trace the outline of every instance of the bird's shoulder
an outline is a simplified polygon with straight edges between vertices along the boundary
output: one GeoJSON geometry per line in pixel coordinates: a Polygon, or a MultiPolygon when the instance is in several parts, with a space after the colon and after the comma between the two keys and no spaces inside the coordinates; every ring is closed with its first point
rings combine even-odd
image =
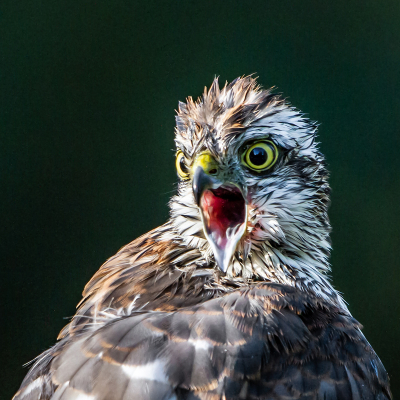
{"type": "Polygon", "coordinates": [[[184,306],[197,304],[215,296],[216,291],[206,285],[211,274],[198,273],[197,269],[204,263],[204,259],[198,248],[189,248],[176,237],[170,238],[168,234],[171,228],[167,223],[145,234],[123,247],[103,264],[86,285],[83,292],[83,297],[72,320],[60,333],[59,339],[70,335],[74,335],[95,323],[103,323],[111,313],[117,315],[128,315],[133,311],[159,310],[172,311],[184,306]]]}
{"type": "Polygon", "coordinates": [[[379,399],[390,399],[386,373],[380,361],[360,331],[360,324],[345,311],[316,296],[290,286],[271,283],[259,283],[201,303],[171,311],[156,311],[136,312],[124,317],[115,317],[100,327],[66,339],[47,360],[45,378],[38,373],[27,379],[17,399],[34,399],[40,391],[55,392],[51,398],[61,399],[82,398],[94,400],[134,398],[139,400],[164,399],[379,399]],[[46,380],[45,388],[40,384],[46,380]]]}

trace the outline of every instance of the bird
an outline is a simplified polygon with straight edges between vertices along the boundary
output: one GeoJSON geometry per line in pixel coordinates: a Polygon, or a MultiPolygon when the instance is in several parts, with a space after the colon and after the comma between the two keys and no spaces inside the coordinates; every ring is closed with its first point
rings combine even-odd
{"type": "Polygon", "coordinates": [[[177,190],[169,202],[170,216],[167,222],[131,242],[106,261],[86,285],[76,313],[60,333],[55,344],[35,359],[13,400],[196,400],[276,399],[391,400],[388,374],[379,358],[362,333],[362,326],[351,314],[342,296],[331,284],[329,256],[331,248],[328,209],[330,202],[329,175],[325,159],[316,142],[318,126],[273,89],[263,89],[251,75],[239,77],[221,87],[217,77],[197,100],[189,97],[177,107],[175,135],[175,162],[178,178],[177,190]]]}

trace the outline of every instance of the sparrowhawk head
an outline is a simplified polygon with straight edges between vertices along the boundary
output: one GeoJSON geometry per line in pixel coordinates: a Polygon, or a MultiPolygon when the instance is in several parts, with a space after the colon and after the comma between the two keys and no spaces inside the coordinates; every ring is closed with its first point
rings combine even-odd
{"type": "Polygon", "coordinates": [[[179,178],[178,194],[172,198],[170,205],[174,228],[187,244],[199,248],[210,259],[214,258],[220,269],[229,276],[256,277],[268,278],[277,269],[302,269],[302,264],[312,264],[317,271],[328,270],[329,240],[329,223],[327,212],[330,191],[324,159],[315,142],[316,124],[307,119],[304,115],[270,90],[261,89],[252,77],[241,77],[220,89],[218,79],[214,80],[209,90],[205,89],[203,96],[196,101],[189,97],[185,103],[180,103],[176,119],[176,166],[179,178]]]}

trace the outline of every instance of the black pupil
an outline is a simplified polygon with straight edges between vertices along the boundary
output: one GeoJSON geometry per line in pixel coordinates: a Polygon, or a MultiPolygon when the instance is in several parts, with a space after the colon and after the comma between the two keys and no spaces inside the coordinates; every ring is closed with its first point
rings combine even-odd
{"type": "Polygon", "coordinates": [[[252,164],[257,166],[261,166],[262,165],[267,161],[267,156],[268,158],[267,152],[264,148],[260,147],[255,147],[257,148],[252,149],[250,153],[249,158],[252,164]]]}
{"type": "Polygon", "coordinates": [[[183,173],[187,173],[188,171],[188,170],[185,163],[183,155],[180,159],[179,163],[181,170],[183,173]]]}

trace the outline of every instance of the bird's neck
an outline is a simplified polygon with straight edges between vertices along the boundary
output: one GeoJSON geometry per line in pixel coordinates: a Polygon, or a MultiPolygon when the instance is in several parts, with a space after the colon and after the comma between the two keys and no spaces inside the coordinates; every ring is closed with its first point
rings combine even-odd
{"type": "Polygon", "coordinates": [[[190,220],[181,215],[174,215],[168,223],[171,229],[167,231],[162,240],[171,240],[177,242],[183,253],[188,252],[198,251],[197,267],[198,271],[213,271],[211,279],[218,281],[223,277],[223,283],[242,286],[261,281],[279,283],[294,286],[302,290],[314,293],[318,296],[329,300],[342,308],[347,309],[345,304],[339,293],[334,289],[329,280],[327,274],[330,270],[326,255],[321,255],[321,248],[309,246],[309,251],[299,250],[288,241],[275,246],[269,242],[258,242],[244,239],[239,245],[226,274],[222,274],[217,267],[212,251],[202,232],[202,226],[200,221],[190,220]]]}

